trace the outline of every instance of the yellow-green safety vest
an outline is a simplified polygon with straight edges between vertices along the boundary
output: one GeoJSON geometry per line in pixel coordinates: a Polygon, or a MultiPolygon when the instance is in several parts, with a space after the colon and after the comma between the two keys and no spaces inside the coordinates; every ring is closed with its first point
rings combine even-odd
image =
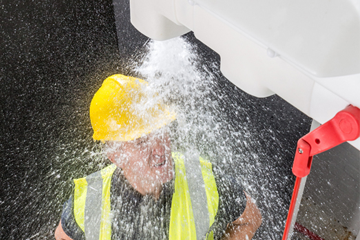
{"type": "MultiPolygon", "coordinates": [[[[218,209],[219,197],[214,176],[212,170],[212,164],[203,158],[199,157],[200,164],[192,164],[185,161],[183,155],[176,152],[172,154],[175,164],[175,183],[171,206],[169,233],[169,240],[181,239],[182,240],[187,239],[192,240],[204,238],[206,233],[214,221],[218,209]],[[202,177],[196,176],[201,175],[202,177]]],[[[74,217],[78,225],[84,232],[86,240],[111,240],[111,214],[110,191],[112,175],[117,167],[113,164],[105,168],[86,177],[74,180],[75,185],[74,196],[74,217]]],[[[206,239],[213,240],[213,232],[206,235],[206,239]]]]}

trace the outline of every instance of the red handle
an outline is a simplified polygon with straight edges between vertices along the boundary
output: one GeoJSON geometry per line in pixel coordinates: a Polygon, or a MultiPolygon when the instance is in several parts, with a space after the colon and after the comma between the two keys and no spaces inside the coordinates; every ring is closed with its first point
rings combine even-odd
{"type": "Polygon", "coordinates": [[[343,110],[337,113],[335,117],[306,135],[299,140],[295,156],[293,167],[293,171],[294,175],[301,178],[307,176],[310,172],[311,165],[313,156],[330,149],[346,141],[351,141],[357,139],[360,135],[360,109],[351,105],[350,105],[343,110]]]}
{"type": "Polygon", "coordinates": [[[300,139],[297,146],[293,167],[293,172],[295,176],[297,176],[291,201],[287,219],[283,236],[283,240],[287,240],[289,232],[300,186],[301,179],[309,174],[312,162],[313,156],[332,148],[346,141],[351,141],[360,137],[360,109],[351,105],[350,105],[343,110],[337,113],[335,117],[311,132],[300,139]]]}

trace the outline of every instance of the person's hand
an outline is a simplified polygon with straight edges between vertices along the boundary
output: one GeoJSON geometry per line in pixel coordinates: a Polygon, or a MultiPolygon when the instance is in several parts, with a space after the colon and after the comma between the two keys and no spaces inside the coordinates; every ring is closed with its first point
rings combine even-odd
{"type": "Polygon", "coordinates": [[[243,240],[248,240],[252,238],[262,222],[262,219],[260,211],[251,197],[245,193],[247,200],[246,208],[240,217],[233,222],[229,224],[223,237],[221,238],[224,240],[230,240],[234,239],[243,240]]]}
{"type": "Polygon", "coordinates": [[[58,240],[74,240],[68,236],[64,231],[61,224],[61,221],[60,221],[58,226],[56,230],[55,231],[55,239],[58,240]]]}

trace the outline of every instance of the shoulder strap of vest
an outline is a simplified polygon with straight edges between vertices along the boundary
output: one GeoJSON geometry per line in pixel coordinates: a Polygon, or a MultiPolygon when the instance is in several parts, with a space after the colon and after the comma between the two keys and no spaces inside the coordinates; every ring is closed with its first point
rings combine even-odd
{"type": "MultiPolygon", "coordinates": [[[[170,223],[169,235],[169,239],[196,239],[206,234],[209,228],[213,223],[218,207],[218,201],[219,199],[214,176],[212,170],[212,166],[210,162],[197,157],[195,161],[187,157],[186,161],[184,161],[184,156],[179,153],[173,153],[173,157],[175,164],[175,172],[176,176],[175,181],[175,191],[173,195],[170,223]]],[[[213,239],[213,234],[210,232],[208,239],[213,239]]]]}
{"type": "Polygon", "coordinates": [[[110,191],[112,175],[116,168],[113,164],[84,178],[76,179],[74,181],[75,185],[74,198],[74,214],[75,220],[79,226],[84,231],[86,240],[97,240],[102,239],[111,240],[111,223],[110,212],[111,208],[110,203],[110,191]]]}
{"type": "MultiPolygon", "coordinates": [[[[211,227],[214,222],[217,213],[219,202],[219,197],[215,179],[212,169],[212,163],[207,160],[200,157],[199,157],[203,179],[204,179],[207,202],[209,217],[209,227],[211,227]]],[[[213,240],[213,232],[211,232],[207,234],[207,239],[209,240],[213,240]]]]}

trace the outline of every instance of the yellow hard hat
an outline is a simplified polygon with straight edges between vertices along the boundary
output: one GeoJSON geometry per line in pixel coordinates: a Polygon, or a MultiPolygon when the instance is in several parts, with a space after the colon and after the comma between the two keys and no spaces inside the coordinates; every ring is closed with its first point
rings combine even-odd
{"type": "Polygon", "coordinates": [[[93,138],[95,140],[108,141],[106,140],[119,141],[130,141],[142,136],[162,127],[176,119],[176,113],[170,110],[168,106],[158,101],[153,101],[158,99],[146,91],[148,83],[143,80],[118,74],[107,77],[100,88],[93,97],[90,107],[90,119],[94,131],[93,138]]]}

